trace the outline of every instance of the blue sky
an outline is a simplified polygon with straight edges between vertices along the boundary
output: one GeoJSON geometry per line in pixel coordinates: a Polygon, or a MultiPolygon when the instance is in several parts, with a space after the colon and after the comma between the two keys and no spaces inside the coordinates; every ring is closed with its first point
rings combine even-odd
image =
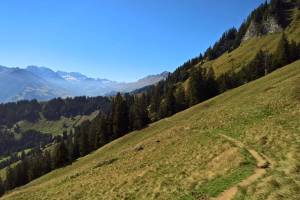
{"type": "Polygon", "coordinates": [[[159,73],[166,70],[172,71],[184,62],[202,52],[217,40],[224,31],[233,26],[239,26],[251,11],[264,0],[134,0],[23,0],[2,0],[0,4],[0,65],[12,67],[25,67],[29,65],[45,66],[55,70],[77,71],[92,77],[106,78],[118,81],[133,81],[146,75],[159,73]]]}

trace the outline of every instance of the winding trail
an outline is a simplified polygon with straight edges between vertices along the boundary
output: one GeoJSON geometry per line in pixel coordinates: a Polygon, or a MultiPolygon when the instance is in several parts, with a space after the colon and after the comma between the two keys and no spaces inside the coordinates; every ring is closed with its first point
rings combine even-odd
{"type": "Polygon", "coordinates": [[[237,146],[240,148],[244,148],[245,149],[253,156],[256,161],[257,162],[256,167],[254,174],[245,179],[236,185],[233,186],[222,192],[219,196],[215,198],[211,198],[211,200],[230,200],[234,198],[238,191],[238,187],[246,187],[250,185],[256,181],[258,179],[262,177],[266,174],[267,170],[265,169],[274,167],[273,166],[273,162],[264,155],[260,154],[256,151],[253,149],[248,148],[248,147],[239,141],[229,136],[223,134],[219,134],[223,137],[232,142],[237,146]]]}

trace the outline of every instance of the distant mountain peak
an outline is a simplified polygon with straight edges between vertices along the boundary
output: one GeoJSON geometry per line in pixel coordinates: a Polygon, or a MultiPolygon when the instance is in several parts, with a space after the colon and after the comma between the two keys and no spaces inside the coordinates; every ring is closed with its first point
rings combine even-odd
{"type": "Polygon", "coordinates": [[[70,72],[60,71],[55,72],[60,76],[67,81],[77,81],[84,80],[88,79],[88,77],[78,72],[70,72]]]}
{"type": "Polygon", "coordinates": [[[160,81],[166,79],[170,72],[163,72],[159,74],[147,76],[135,82],[126,83],[122,83],[101,78],[91,78],[78,72],[53,71],[52,69],[46,67],[31,65],[24,68],[11,68],[3,66],[0,66],[0,90],[4,91],[0,94],[0,102],[15,101],[17,100],[28,99],[47,100],[55,97],[78,96],[98,96],[107,94],[113,92],[129,92],[147,86],[155,84],[160,81]]]}
{"type": "Polygon", "coordinates": [[[26,70],[34,74],[35,75],[45,79],[61,79],[61,77],[55,72],[49,68],[41,66],[29,65],[31,66],[27,66],[26,70]]]}

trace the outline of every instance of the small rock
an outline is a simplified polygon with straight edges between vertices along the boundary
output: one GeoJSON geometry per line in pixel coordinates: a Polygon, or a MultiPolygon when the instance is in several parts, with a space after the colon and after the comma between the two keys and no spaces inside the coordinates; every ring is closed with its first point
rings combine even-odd
{"type": "Polygon", "coordinates": [[[136,151],[141,151],[145,148],[143,146],[139,146],[134,149],[136,151]]]}

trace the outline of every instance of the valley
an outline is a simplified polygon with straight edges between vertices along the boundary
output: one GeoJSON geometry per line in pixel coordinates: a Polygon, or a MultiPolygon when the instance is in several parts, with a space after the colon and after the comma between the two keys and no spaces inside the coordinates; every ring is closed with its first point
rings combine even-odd
{"type": "Polygon", "coordinates": [[[224,32],[216,42],[201,53],[185,62],[171,73],[166,71],[160,74],[147,76],[134,82],[117,82],[106,79],[91,78],[76,72],[55,71],[45,67],[29,66],[23,69],[0,66],[0,117],[0,199],[7,200],[74,199],[137,200],[141,199],[204,200],[295,200],[300,199],[300,64],[300,0],[271,0],[262,3],[248,15],[238,28],[233,27],[224,32]]]}
{"type": "Polygon", "coordinates": [[[300,77],[300,65],[298,61],[263,78],[223,94],[164,120],[152,124],[146,129],[134,132],[105,146],[88,156],[81,158],[72,165],[52,172],[6,195],[2,199],[38,199],[42,198],[53,199],[61,198],[66,199],[74,199],[79,198],[92,199],[96,198],[113,199],[117,198],[126,199],[146,198],[151,199],[177,198],[182,199],[196,199],[202,196],[216,197],[224,190],[240,182],[253,174],[256,164],[254,158],[246,151],[242,151],[222,136],[224,134],[236,139],[276,162],[271,171],[267,168],[267,173],[249,186],[239,188],[235,199],[242,199],[246,196],[258,197],[263,195],[275,199],[297,197],[299,189],[297,171],[298,162],[297,155],[298,142],[291,142],[300,140],[297,133],[299,129],[299,98],[297,94],[300,77]],[[71,192],[65,194],[66,189],[71,192]]]}

